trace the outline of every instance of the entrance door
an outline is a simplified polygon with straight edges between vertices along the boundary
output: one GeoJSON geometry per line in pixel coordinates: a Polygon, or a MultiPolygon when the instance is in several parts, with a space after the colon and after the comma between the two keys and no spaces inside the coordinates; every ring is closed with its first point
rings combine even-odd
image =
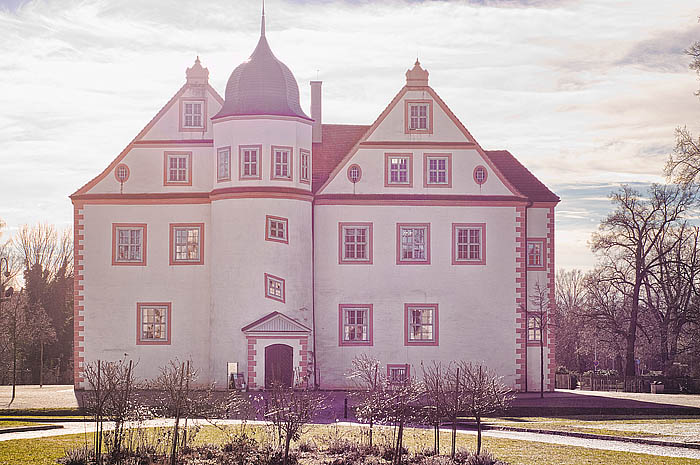
{"type": "Polygon", "coordinates": [[[293,377],[293,350],[291,346],[280,344],[276,344],[265,347],[265,388],[270,389],[275,381],[291,388],[293,377]]]}

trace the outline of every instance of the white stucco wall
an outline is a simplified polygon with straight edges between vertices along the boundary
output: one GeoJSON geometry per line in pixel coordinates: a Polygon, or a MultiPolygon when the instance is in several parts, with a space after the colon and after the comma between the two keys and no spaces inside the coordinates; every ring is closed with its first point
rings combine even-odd
{"type": "Polygon", "coordinates": [[[515,385],[515,209],[511,207],[494,208],[482,207],[346,206],[315,206],[315,292],[318,368],[322,388],[340,388],[350,385],[344,374],[349,371],[353,357],[365,352],[385,363],[410,363],[415,373],[420,373],[420,361],[465,359],[484,362],[504,376],[508,384],[515,385]],[[373,222],[374,261],[372,265],[338,265],[338,223],[342,221],[373,222]],[[404,342],[404,303],[439,303],[439,346],[406,346],[404,342]],[[431,265],[396,265],[396,226],[397,222],[429,222],[431,226],[431,265]],[[373,304],[374,343],[372,347],[339,347],[339,304],[373,304]],[[453,222],[486,222],[486,265],[452,265],[451,235],[453,222]]]}

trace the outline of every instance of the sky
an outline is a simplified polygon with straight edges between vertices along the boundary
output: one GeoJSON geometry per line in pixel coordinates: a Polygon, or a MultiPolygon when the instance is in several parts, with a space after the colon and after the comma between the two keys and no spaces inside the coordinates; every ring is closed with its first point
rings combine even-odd
{"type": "MultiPolygon", "coordinates": [[[[587,241],[611,207],[608,194],[625,182],[643,190],[650,182],[663,182],[662,169],[674,144],[674,130],[681,125],[699,133],[700,100],[693,94],[700,84],[683,51],[700,38],[700,5],[697,0],[662,2],[655,0],[484,0],[462,1],[270,0],[266,1],[267,38],[276,56],[289,66],[299,83],[303,108],[308,109],[310,79],[324,80],[324,123],[371,124],[405,82],[405,72],[417,58],[430,73],[430,84],[486,150],[508,149],[562,199],[556,214],[556,267],[589,269],[596,263],[587,241]]],[[[230,72],[250,55],[260,35],[260,1],[224,0],[177,2],[170,0],[0,0],[0,146],[0,218],[6,222],[4,241],[23,224],[48,223],[70,228],[73,210],[68,196],[104,169],[185,82],[185,71],[198,55],[210,72],[210,83],[222,94],[230,72]]]]}

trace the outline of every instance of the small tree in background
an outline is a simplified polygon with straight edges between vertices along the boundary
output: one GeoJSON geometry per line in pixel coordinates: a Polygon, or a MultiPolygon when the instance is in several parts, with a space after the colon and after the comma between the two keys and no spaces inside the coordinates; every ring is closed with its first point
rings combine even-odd
{"type": "Polygon", "coordinates": [[[405,425],[410,422],[414,421],[418,422],[422,420],[421,399],[423,388],[419,382],[413,377],[409,373],[407,368],[404,380],[394,380],[388,379],[386,385],[385,410],[386,420],[398,427],[392,463],[397,465],[401,463],[403,450],[403,434],[405,425]]]}
{"type": "Polygon", "coordinates": [[[463,406],[466,413],[475,418],[477,425],[477,455],[481,453],[482,434],[481,421],[484,416],[498,412],[502,412],[507,408],[513,397],[510,389],[502,382],[502,378],[493,373],[482,363],[475,363],[460,361],[457,365],[457,369],[460,373],[458,380],[463,387],[464,402],[463,406]]]}
{"type": "MultiPolygon", "coordinates": [[[[545,380],[544,361],[544,354],[545,338],[547,337],[550,303],[547,286],[541,286],[539,281],[536,280],[533,293],[530,297],[530,301],[532,305],[532,310],[527,309],[528,329],[528,333],[531,329],[536,332],[540,350],[540,398],[544,397],[545,380]],[[530,328],[530,320],[534,315],[536,323],[535,328],[530,328]]],[[[526,339],[530,340],[529,335],[526,339]]]]}

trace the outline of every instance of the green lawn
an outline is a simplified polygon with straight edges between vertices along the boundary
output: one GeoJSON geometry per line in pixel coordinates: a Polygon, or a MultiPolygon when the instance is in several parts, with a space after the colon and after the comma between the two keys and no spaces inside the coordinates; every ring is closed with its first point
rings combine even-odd
{"type": "Polygon", "coordinates": [[[0,420],[0,431],[4,428],[9,428],[23,426],[34,426],[41,425],[41,423],[34,422],[18,421],[10,421],[0,420]]]}
{"type": "MultiPolygon", "coordinates": [[[[660,465],[700,465],[700,460],[661,457],[648,455],[613,451],[605,451],[541,443],[484,437],[484,447],[500,458],[507,461],[512,465],[606,465],[610,464],[643,465],[653,464],[660,465]]],[[[92,434],[77,434],[25,440],[0,441],[0,465],[55,464],[56,459],[62,456],[66,448],[81,446],[92,443],[92,434]]],[[[314,442],[321,448],[330,441],[339,438],[358,440],[360,433],[359,428],[324,426],[312,426],[301,439],[314,442]]],[[[430,431],[417,429],[407,429],[405,444],[411,452],[430,449],[433,439],[430,431]]],[[[222,431],[210,426],[204,426],[196,437],[195,442],[200,443],[223,443],[228,435],[239,427],[228,427],[222,431]]],[[[458,433],[458,448],[475,449],[475,436],[458,433]]],[[[442,432],[441,437],[441,447],[443,453],[449,452],[449,432],[442,432]]],[[[377,443],[387,439],[392,434],[390,429],[381,429],[375,435],[377,443]]],[[[254,434],[260,439],[264,433],[261,428],[255,428],[254,434]]],[[[314,463],[306,457],[301,463],[314,463]]]]}

